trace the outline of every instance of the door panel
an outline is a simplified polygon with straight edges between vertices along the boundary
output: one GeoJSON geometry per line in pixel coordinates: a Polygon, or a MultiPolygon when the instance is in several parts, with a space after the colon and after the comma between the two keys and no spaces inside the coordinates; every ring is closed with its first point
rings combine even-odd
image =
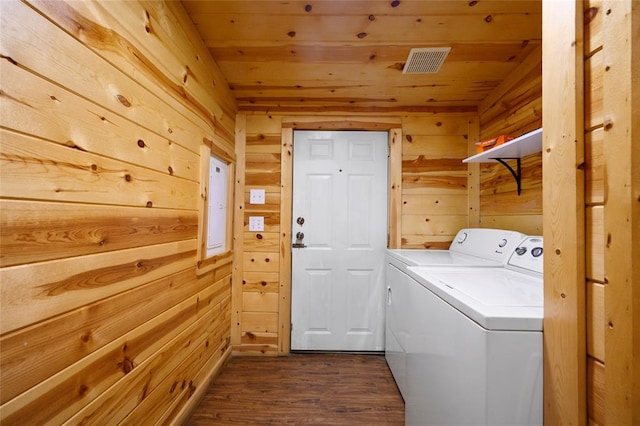
{"type": "Polygon", "coordinates": [[[294,167],[292,235],[303,248],[292,248],[292,350],[343,350],[376,351],[384,348],[384,259],[387,236],[387,178],[388,134],[384,132],[351,132],[295,131],[294,136],[294,167]],[[305,219],[301,225],[298,221],[299,217],[305,219]]]}

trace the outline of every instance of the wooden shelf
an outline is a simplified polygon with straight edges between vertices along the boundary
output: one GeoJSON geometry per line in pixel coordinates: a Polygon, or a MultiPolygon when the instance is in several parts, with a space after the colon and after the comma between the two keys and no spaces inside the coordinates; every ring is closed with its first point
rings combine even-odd
{"type": "Polygon", "coordinates": [[[519,196],[521,192],[521,158],[528,155],[540,152],[542,151],[542,128],[540,128],[525,134],[508,142],[486,151],[467,158],[462,161],[466,163],[498,162],[505,166],[512,175],[517,185],[517,192],[519,196]],[[506,160],[513,160],[516,159],[516,171],[509,165],[506,160]]]}
{"type": "Polygon", "coordinates": [[[474,155],[463,160],[464,164],[465,163],[496,162],[500,159],[516,159],[542,151],[542,128],[539,128],[494,148],[484,152],[474,155]]]}

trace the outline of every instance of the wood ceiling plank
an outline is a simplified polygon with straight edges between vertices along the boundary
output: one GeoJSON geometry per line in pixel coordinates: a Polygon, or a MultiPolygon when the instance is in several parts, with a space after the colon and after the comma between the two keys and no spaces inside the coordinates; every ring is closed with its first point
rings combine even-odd
{"type": "MultiPolygon", "coordinates": [[[[235,62],[345,62],[404,62],[413,44],[409,43],[398,43],[394,45],[368,44],[360,44],[351,46],[284,43],[280,45],[246,46],[210,46],[209,50],[218,63],[230,61],[235,62]]],[[[500,43],[450,43],[451,50],[446,60],[447,62],[466,61],[492,61],[517,62],[525,58],[539,45],[539,41],[519,41],[500,43]]],[[[435,47],[423,42],[420,47],[435,47]]]]}
{"type": "Polygon", "coordinates": [[[365,16],[356,17],[340,15],[328,16],[302,16],[292,19],[288,16],[277,16],[270,20],[261,15],[217,15],[192,15],[195,24],[207,46],[251,45],[252,42],[261,45],[295,40],[296,43],[322,41],[328,43],[365,43],[379,42],[384,43],[465,42],[509,42],[540,39],[541,20],[539,15],[513,14],[491,15],[491,18],[477,15],[449,15],[417,17],[413,16],[382,16],[371,21],[365,16]]]}
{"type": "Polygon", "coordinates": [[[344,15],[408,15],[413,16],[423,14],[449,14],[453,13],[464,14],[513,13],[518,12],[541,13],[542,1],[482,1],[472,2],[468,0],[455,0],[405,1],[400,3],[398,7],[392,7],[390,0],[364,1],[327,0],[301,1],[241,1],[235,0],[208,2],[197,0],[183,0],[182,4],[190,14],[218,14],[231,13],[239,15],[253,14],[270,15],[334,15],[338,12],[344,15]],[[311,9],[307,12],[307,5],[311,5],[311,9]]]}

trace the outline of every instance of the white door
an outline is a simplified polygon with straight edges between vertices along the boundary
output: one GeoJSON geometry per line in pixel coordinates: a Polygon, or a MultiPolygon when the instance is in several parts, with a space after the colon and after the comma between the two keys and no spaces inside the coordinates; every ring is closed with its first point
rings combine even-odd
{"type": "Polygon", "coordinates": [[[384,132],[342,131],[294,131],[292,238],[294,242],[292,252],[292,318],[291,349],[298,350],[378,351],[384,350],[384,259],[387,240],[387,188],[388,134],[384,132]]]}

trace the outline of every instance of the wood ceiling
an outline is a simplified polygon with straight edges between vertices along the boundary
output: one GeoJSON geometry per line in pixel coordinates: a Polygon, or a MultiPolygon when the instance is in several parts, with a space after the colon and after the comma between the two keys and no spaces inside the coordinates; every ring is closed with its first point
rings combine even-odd
{"type": "Polygon", "coordinates": [[[530,54],[541,44],[541,1],[429,0],[375,0],[363,1],[341,0],[263,0],[201,1],[181,0],[184,7],[226,78],[236,98],[240,111],[323,112],[400,112],[475,111],[479,103],[530,54]],[[402,70],[411,48],[445,46],[453,49],[437,74],[403,74],[402,70]]]}

